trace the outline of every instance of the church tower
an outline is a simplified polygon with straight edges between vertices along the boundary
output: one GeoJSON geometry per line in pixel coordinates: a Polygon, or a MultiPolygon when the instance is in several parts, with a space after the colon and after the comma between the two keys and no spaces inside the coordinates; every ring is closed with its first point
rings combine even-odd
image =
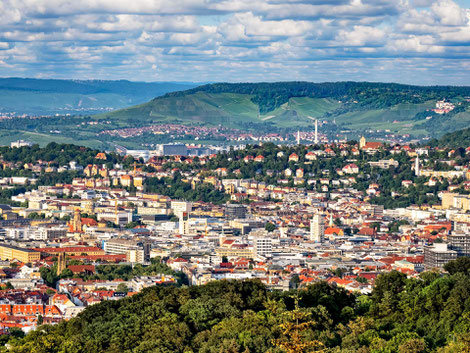
{"type": "Polygon", "coordinates": [[[366,143],[366,139],[363,135],[360,140],[359,148],[361,149],[365,147],[366,143]]]}

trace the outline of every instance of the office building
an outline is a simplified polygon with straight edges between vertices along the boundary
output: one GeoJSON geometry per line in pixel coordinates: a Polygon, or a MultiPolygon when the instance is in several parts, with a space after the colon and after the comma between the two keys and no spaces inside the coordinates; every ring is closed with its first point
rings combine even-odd
{"type": "Polygon", "coordinates": [[[0,247],[0,260],[11,260],[15,259],[20,261],[24,263],[29,263],[41,260],[40,259],[40,253],[37,251],[31,249],[23,248],[12,246],[2,244],[0,247]]]}
{"type": "Polygon", "coordinates": [[[225,217],[227,220],[244,219],[246,216],[246,207],[242,205],[236,204],[227,204],[225,210],[225,217]]]}
{"type": "Polygon", "coordinates": [[[271,257],[272,255],[272,240],[271,238],[263,237],[259,237],[254,239],[254,252],[256,256],[271,257]]]}
{"type": "Polygon", "coordinates": [[[436,243],[430,246],[425,246],[424,251],[424,265],[426,270],[437,269],[441,269],[447,263],[452,260],[455,260],[458,256],[457,251],[450,249],[446,243],[436,243]]]}
{"type": "Polygon", "coordinates": [[[314,215],[310,223],[310,240],[321,243],[325,242],[324,241],[324,239],[325,229],[323,216],[319,214],[315,214],[317,215],[314,215]]]}

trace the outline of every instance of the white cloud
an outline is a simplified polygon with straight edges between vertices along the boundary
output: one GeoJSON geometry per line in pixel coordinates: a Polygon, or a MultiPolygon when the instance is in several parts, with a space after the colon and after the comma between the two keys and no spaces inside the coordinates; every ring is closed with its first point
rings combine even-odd
{"type": "MultiPolygon", "coordinates": [[[[423,82],[429,81],[440,72],[433,63],[451,62],[460,76],[449,74],[449,79],[459,80],[466,67],[462,63],[456,66],[454,60],[470,59],[470,10],[451,0],[80,0],[0,0],[0,75],[15,75],[96,78],[160,79],[253,81],[257,79],[289,79],[322,80],[360,79],[361,71],[371,80],[400,79],[396,72],[421,72],[423,82]]],[[[401,80],[415,79],[416,75],[411,73],[401,80]]]]}

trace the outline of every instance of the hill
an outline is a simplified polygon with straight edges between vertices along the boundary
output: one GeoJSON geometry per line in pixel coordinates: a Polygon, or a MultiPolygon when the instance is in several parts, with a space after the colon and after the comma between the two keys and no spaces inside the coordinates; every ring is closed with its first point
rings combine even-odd
{"type": "Polygon", "coordinates": [[[0,107],[25,111],[62,114],[40,118],[0,119],[0,144],[7,144],[18,139],[24,139],[44,145],[52,141],[59,143],[73,143],[101,149],[115,149],[115,143],[129,148],[139,149],[161,143],[177,142],[186,143],[198,138],[199,142],[212,144],[235,143],[227,135],[251,132],[262,134],[279,133],[286,138],[291,138],[297,129],[312,131],[315,118],[320,120],[320,132],[326,134],[329,139],[345,138],[356,139],[363,134],[372,139],[391,139],[404,136],[411,138],[438,138],[446,133],[470,127],[470,87],[434,86],[426,87],[384,83],[354,82],[316,83],[304,82],[250,83],[224,83],[210,84],[183,90],[187,84],[159,83],[137,83],[125,81],[91,81],[4,79],[0,81],[0,107]],[[452,104],[453,108],[442,115],[434,111],[437,102],[442,100],[452,104]],[[172,127],[155,133],[154,125],[176,124],[172,127]],[[186,125],[196,128],[189,135],[179,126],[186,125]],[[208,128],[202,137],[197,127],[208,128]],[[109,107],[128,107],[110,112],[109,107]],[[221,128],[230,131],[223,135],[217,133],[221,128]],[[140,128],[141,132],[128,130],[140,128]],[[174,89],[179,91],[167,92],[174,89]]]}
{"type": "Polygon", "coordinates": [[[466,148],[470,146],[470,128],[465,128],[467,129],[460,130],[450,133],[444,135],[438,140],[433,141],[433,144],[437,146],[447,147],[460,148],[466,148]]]}
{"type": "Polygon", "coordinates": [[[451,275],[428,272],[415,279],[395,271],[380,275],[370,296],[355,294],[320,281],[298,291],[283,292],[269,291],[260,281],[218,281],[202,286],[182,287],[151,287],[136,295],[116,301],[106,301],[89,307],[76,318],[53,326],[43,326],[21,339],[10,338],[8,352],[17,353],[43,352],[52,353],[66,352],[123,353],[166,352],[238,353],[293,352],[362,352],[373,353],[386,352],[441,353],[464,352],[469,343],[470,287],[468,268],[462,268],[462,262],[449,269],[451,275]]]}
{"type": "Polygon", "coordinates": [[[182,90],[194,87],[194,84],[186,83],[159,82],[151,83],[141,82],[93,80],[60,80],[17,78],[0,78],[0,113],[10,113],[38,115],[65,114],[94,114],[105,111],[113,110],[145,102],[154,97],[176,90],[182,90]]]}
{"type": "Polygon", "coordinates": [[[470,125],[470,109],[466,98],[470,96],[470,87],[432,86],[413,86],[388,83],[352,82],[318,83],[301,82],[279,82],[275,83],[220,83],[201,86],[189,90],[169,93],[140,105],[100,115],[103,118],[115,120],[134,120],[144,123],[161,123],[172,122],[230,126],[244,128],[261,124],[284,128],[311,127],[315,118],[319,118],[335,124],[338,129],[349,129],[355,131],[361,131],[369,129],[380,130],[388,130],[393,133],[412,133],[417,136],[434,136],[453,129],[470,125]],[[438,100],[446,100],[455,104],[457,108],[447,114],[440,115],[431,111],[438,100]]]}

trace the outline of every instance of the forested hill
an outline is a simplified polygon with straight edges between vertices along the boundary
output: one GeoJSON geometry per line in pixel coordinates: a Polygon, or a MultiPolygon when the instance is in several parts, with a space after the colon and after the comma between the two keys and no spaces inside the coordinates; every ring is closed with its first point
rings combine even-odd
{"type": "Polygon", "coordinates": [[[151,83],[143,82],[132,82],[125,80],[112,81],[102,80],[66,80],[19,78],[0,78],[0,113],[11,113],[37,115],[68,114],[91,114],[109,110],[113,110],[145,102],[155,97],[172,91],[192,88],[196,84],[186,83],[158,82],[151,83]]]}
{"type": "Polygon", "coordinates": [[[446,267],[451,275],[444,275],[434,272],[425,272],[415,279],[407,279],[405,275],[395,271],[380,275],[370,296],[351,294],[343,289],[331,286],[325,282],[318,282],[298,291],[284,292],[270,292],[258,281],[219,281],[200,286],[179,288],[173,287],[154,287],[145,289],[142,293],[117,301],[106,301],[89,307],[76,318],[53,326],[43,326],[21,339],[10,338],[8,352],[19,353],[45,352],[108,353],[181,352],[223,353],[308,352],[337,353],[355,352],[368,353],[448,353],[467,352],[470,345],[470,259],[461,258],[446,267]]]}
{"type": "Polygon", "coordinates": [[[439,140],[434,143],[437,146],[447,147],[460,148],[466,148],[470,146],[470,128],[457,131],[443,135],[439,140]]]}
{"type": "Polygon", "coordinates": [[[372,108],[385,108],[401,103],[421,103],[431,100],[451,99],[449,98],[470,96],[470,87],[448,86],[416,86],[391,83],[357,82],[330,82],[322,83],[302,82],[298,82],[252,83],[221,83],[209,84],[183,91],[167,93],[164,97],[181,97],[199,92],[203,92],[216,94],[221,93],[233,93],[250,95],[253,102],[259,105],[259,109],[262,114],[272,111],[288,102],[290,98],[297,97],[324,98],[332,98],[358,104],[372,108]]]}
{"type": "Polygon", "coordinates": [[[277,82],[275,83],[220,83],[204,85],[184,91],[172,92],[156,98],[147,103],[109,113],[101,114],[101,118],[113,121],[138,122],[142,124],[171,123],[213,125],[223,125],[227,127],[263,129],[269,132],[269,127],[311,129],[315,119],[320,119],[326,126],[321,131],[330,131],[334,134],[340,131],[353,131],[357,136],[370,129],[386,133],[411,134],[416,137],[438,137],[444,133],[470,126],[470,87],[436,86],[415,86],[392,83],[346,82],[315,83],[307,82],[277,82]],[[444,114],[434,112],[437,102],[443,100],[454,105],[454,109],[444,114]]]}

